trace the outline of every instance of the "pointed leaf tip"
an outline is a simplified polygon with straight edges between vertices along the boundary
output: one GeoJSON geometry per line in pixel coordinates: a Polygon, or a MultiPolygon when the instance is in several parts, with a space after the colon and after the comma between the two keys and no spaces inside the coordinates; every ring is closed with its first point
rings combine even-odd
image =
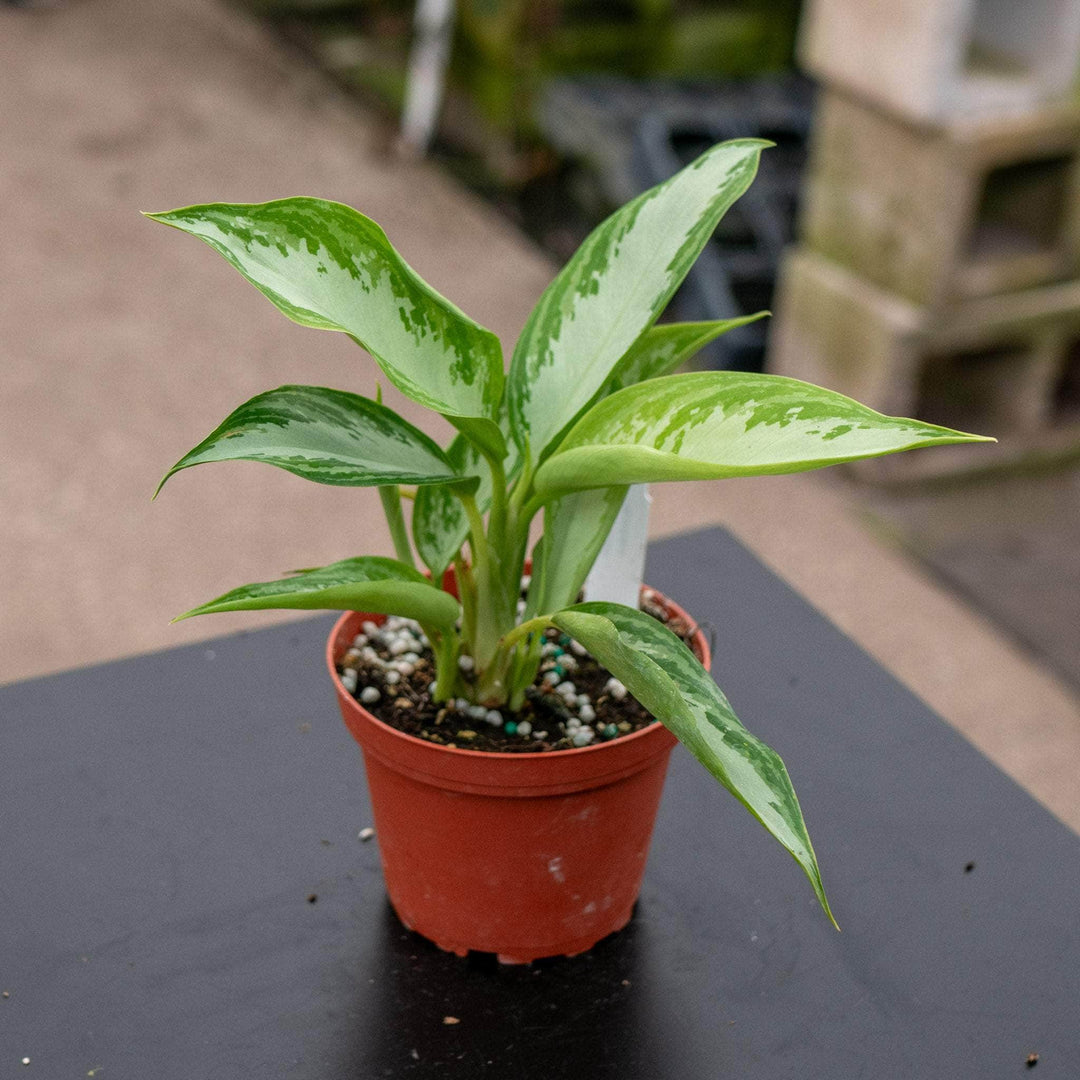
{"type": "Polygon", "coordinates": [[[600,401],[581,416],[536,474],[535,485],[540,493],[551,494],[615,483],[634,483],[792,473],[935,445],[994,440],[903,417],[887,417],[841,394],[788,377],[758,373],[701,371],[655,379],[629,386],[600,401]]]}
{"type": "Polygon", "coordinates": [[[771,314],[765,310],[750,315],[732,319],[685,323],[659,323],[644,332],[617,363],[611,374],[602,396],[606,396],[630,385],[669,374],[711,342],[724,334],[755,322],[771,314]]]}
{"type": "Polygon", "coordinates": [[[403,483],[459,485],[467,489],[478,484],[478,477],[459,474],[431,438],[385,406],[357,395],[322,387],[286,386],[256,396],[235,409],[211,434],[172,467],[158,486],[158,491],[173,474],[195,465],[213,461],[247,460],[265,462],[314,482],[339,486],[374,486],[403,483]]]}
{"type": "Polygon", "coordinates": [[[144,216],[193,235],[218,252],[285,315],[303,326],[347,333],[372,355],[388,378],[403,394],[457,422],[473,420],[482,430],[494,415],[502,396],[504,376],[500,340],[432,288],[401,257],[378,224],[344,204],[304,196],[257,204],[210,204],[190,206],[144,216]]]}
{"type": "Polygon", "coordinates": [[[286,609],[317,610],[356,610],[398,615],[439,626],[451,626],[460,614],[460,605],[453,597],[436,586],[416,570],[398,560],[377,556],[351,558],[275,581],[254,583],[237,588],[177,616],[173,622],[204,614],[235,611],[286,609]]]}
{"type": "Polygon", "coordinates": [[[584,645],[614,676],[622,681],[638,701],[673,732],[722,785],[728,789],[792,856],[805,873],[822,908],[832,924],[838,928],[825,894],[817,861],[791,779],[779,755],[744,727],[724,695],[687,646],[664,626],[646,614],[618,604],[590,602],[564,609],[552,616],[552,622],[584,645]]]}
{"type": "Polygon", "coordinates": [[[724,213],[751,184],[765,140],[734,140],[714,146],[670,179],[635,198],[598,225],[547,288],[527,320],[514,352],[507,387],[509,407],[520,447],[528,443],[537,462],[575,416],[604,385],[617,362],[659,316],[707,242],[724,213]]]}

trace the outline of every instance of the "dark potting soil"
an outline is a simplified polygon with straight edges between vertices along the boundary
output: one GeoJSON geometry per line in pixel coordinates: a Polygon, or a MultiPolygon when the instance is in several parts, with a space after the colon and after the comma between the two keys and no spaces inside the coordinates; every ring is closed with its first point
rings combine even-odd
{"type": "MultiPolygon", "coordinates": [[[[609,741],[639,730],[655,720],[619,683],[612,684],[612,674],[557,628],[546,631],[547,652],[535,682],[526,692],[526,701],[517,713],[498,709],[502,723],[492,723],[488,717],[452,701],[436,703],[429,692],[435,676],[433,654],[428,647],[417,653],[418,659],[404,665],[405,671],[384,666],[394,660],[387,644],[376,635],[365,635],[361,644],[371,648],[379,659],[364,659],[359,648],[350,649],[338,666],[339,674],[355,670],[357,682],[353,696],[378,719],[403,732],[445,746],[492,752],[533,753],[564,750],[609,741]],[[376,702],[360,701],[364,688],[374,688],[380,695],[376,702]],[[556,691],[568,680],[574,684],[573,699],[556,691]],[[584,743],[581,731],[591,728],[592,740],[584,743]],[[387,681],[390,671],[397,673],[397,681],[387,681]],[[560,675],[553,685],[549,673],[560,675]],[[588,701],[583,714],[583,695],[588,701]]],[[[658,619],[689,644],[696,628],[646,595],[640,609],[658,619]]],[[[470,681],[470,673],[462,672],[463,679],[470,681]]]]}

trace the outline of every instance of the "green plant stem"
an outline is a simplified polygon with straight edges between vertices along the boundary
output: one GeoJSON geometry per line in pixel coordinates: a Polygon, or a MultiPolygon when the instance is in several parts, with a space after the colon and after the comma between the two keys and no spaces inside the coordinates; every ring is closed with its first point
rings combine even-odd
{"type": "Polygon", "coordinates": [[[499,648],[507,651],[516,646],[518,642],[532,634],[541,632],[553,624],[548,616],[541,615],[522,623],[515,627],[501,639],[499,648]]]}
{"type": "Polygon", "coordinates": [[[526,644],[519,642],[512,647],[513,651],[508,680],[508,697],[510,710],[517,710],[522,707],[527,689],[535,681],[542,658],[542,647],[545,639],[543,633],[533,633],[526,644]]]}
{"type": "Polygon", "coordinates": [[[493,562],[492,553],[479,510],[473,495],[458,493],[469,522],[471,552],[476,585],[476,605],[474,631],[471,637],[472,653],[480,677],[479,684],[487,692],[498,696],[502,691],[491,684],[484,676],[496,652],[499,640],[508,626],[512,624],[513,611],[505,612],[504,588],[499,576],[502,566],[493,562]]]}
{"type": "Polygon", "coordinates": [[[547,617],[542,616],[530,620],[515,627],[501,639],[492,667],[504,672],[503,685],[510,710],[520,709],[524,699],[525,690],[534,681],[540,658],[544,629],[551,624],[547,617]],[[522,648],[527,640],[527,647],[522,648]]]}
{"type": "MultiPolygon", "coordinates": [[[[503,690],[508,696],[510,709],[519,709],[523,703],[525,691],[535,678],[539,666],[542,637],[534,633],[537,626],[547,625],[543,620],[530,619],[512,629],[501,639],[493,665],[505,672],[503,690]],[[528,646],[523,648],[523,639],[528,639],[528,646]]],[[[532,472],[527,459],[521,473],[513,488],[509,502],[505,550],[507,554],[507,573],[512,572],[514,578],[507,580],[507,595],[512,597],[513,615],[516,620],[516,599],[520,592],[519,576],[524,565],[532,519],[543,504],[539,498],[531,496],[532,472]]],[[[527,618],[536,612],[526,609],[527,618]]]]}
{"type": "Polygon", "coordinates": [[[489,514],[487,535],[492,548],[497,551],[502,550],[505,540],[507,516],[507,483],[503,461],[494,455],[485,455],[491,472],[492,480],[492,500],[489,514]]]}
{"type": "Polygon", "coordinates": [[[435,651],[436,667],[436,682],[432,697],[437,702],[446,701],[454,696],[458,675],[458,659],[460,644],[460,638],[456,633],[448,631],[439,636],[438,640],[429,637],[435,651]]]}
{"type": "Polygon", "coordinates": [[[509,500],[506,550],[511,553],[511,557],[517,560],[520,568],[524,566],[524,553],[527,546],[529,527],[533,514],[528,513],[526,503],[531,492],[533,471],[531,465],[528,448],[525,449],[526,458],[517,480],[513,486],[509,500]]]}
{"type": "Polygon", "coordinates": [[[408,565],[415,568],[415,563],[402,510],[400,492],[397,485],[380,485],[378,490],[393,542],[397,558],[408,565]]]}
{"type": "Polygon", "coordinates": [[[531,461],[531,454],[527,445],[524,452],[525,456],[519,475],[510,492],[509,507],[512,516],[519,516],[522,505],[531,492],[534,472],[531,461]]]}
{"type": "Polygon", "coordinates": [[[524,506],[520,512],[520,520],[524,522],[526,531],[533,518],[544,506],[546,502],[550,501],[550,497],[546,497],[535,494],[524,504],[524,506]]]}
{"type": "Polygon", "coordinates": [[[473,566],[481,577],[486,576],[489,560],[488,545],[483,520],[474,496],[457,492],[458,496],[464,507],[469,527],[469,540],[473,566]]]}
{"type": "Polygon", "coordinates": [[[522,679],[521,670],[525,655],[519,647],[513,651],[507,683],[508,687],[508,706],[511,711],[519,711],[524,703],[525,691],[527,686],[522,679]]]}
{"type": "Polygon", "coordinates": [[[477,599],[477,590],[471,567],[460,555],[454,562],[459,601],[462,606],[462,635],[465,641],[470,642],[475,639],[477,599]]]}
{"type": "Polygon", "coordinates": [[[520,588],[518,576],[524,566],[532,520],[542,503],[539,499],[534,499],[523,505],[521,500],[511,499],[511,505],[507,533],[507,541],[505,547],[511,564],[515,569],[515,578],[512,584],[515,600],[520,588]]]}

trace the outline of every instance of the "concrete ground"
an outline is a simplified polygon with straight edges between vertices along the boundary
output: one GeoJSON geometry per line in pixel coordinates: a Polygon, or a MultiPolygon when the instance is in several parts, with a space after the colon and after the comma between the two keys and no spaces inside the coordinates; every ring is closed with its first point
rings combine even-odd
{"type": "Polygon", "coordinates": [[[1075,691],[1080,692],[1080,464],[1066,462],[1028,474],[994,475],[941,486],[925,486],[867,493],[862,502],[872,521],[920,558],[941,581],[1006,628],[1028,650],[1051,666],[1075,691]]]}
{"type": "MultiPolygon", "coordinates": [[[[39,11],[0,7],[0,517],[4,596],[0,612],[0,681],[10,681],[229,632],[283,618],[278,615],[229,616],[169,626],[171,615],[232,585],[363,552],[391,553],[375,493],[322,487],[246,463],[179,475],[153,505],[149,497],[164,470],[247,396],[291,380],[374,393],[375,367],[343,337],[292,326],[202,244],[142,219],[137,212],[211,200],[255,201],[305,192],[351,203],[380,222],[416,270],[510,344],[554,268],[498,217],[428,166],[405,164],[386,155],[387,132],[255,24],[209,0],[74,0],[67,6],[39,11]]],[[[863,647],[1065,821],[1080,830],[1080,711],[1075,698],[1053,674],[862,525],[849,492],[823,474],[655,488],[653,526],[657,535],[710,524],[725,524],[863,647]]],[[[421,411],[387,389],[387,401],[421,424],[421,411]]]]}

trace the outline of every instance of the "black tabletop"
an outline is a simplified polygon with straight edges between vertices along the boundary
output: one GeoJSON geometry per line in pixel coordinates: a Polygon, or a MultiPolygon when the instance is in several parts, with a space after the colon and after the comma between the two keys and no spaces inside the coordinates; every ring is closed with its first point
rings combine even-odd
{"type": "Polygon", "coordinates": [[[321,656],[331,618],[316,619],[0,688],[0,1069],[2,1078],[367,1080],[382,1077],[584,1077],[661,1080],[816,1078],[826,1079],[1080,1077],[1080,841],[727,535],[711,530],[660,542],[651,550],[648,579],[709,624],[715,633],[714,672],[746,724],[784,755],[803,805],[842,934],[829,927],[797,865],[680,748],[675,752],[642,895],[631,926],[584,955],[517,968],[444,954],[398,925],[383,896],[376,841],[357,838],[370,819],[358,749],[341,724],[321,656]]]}

